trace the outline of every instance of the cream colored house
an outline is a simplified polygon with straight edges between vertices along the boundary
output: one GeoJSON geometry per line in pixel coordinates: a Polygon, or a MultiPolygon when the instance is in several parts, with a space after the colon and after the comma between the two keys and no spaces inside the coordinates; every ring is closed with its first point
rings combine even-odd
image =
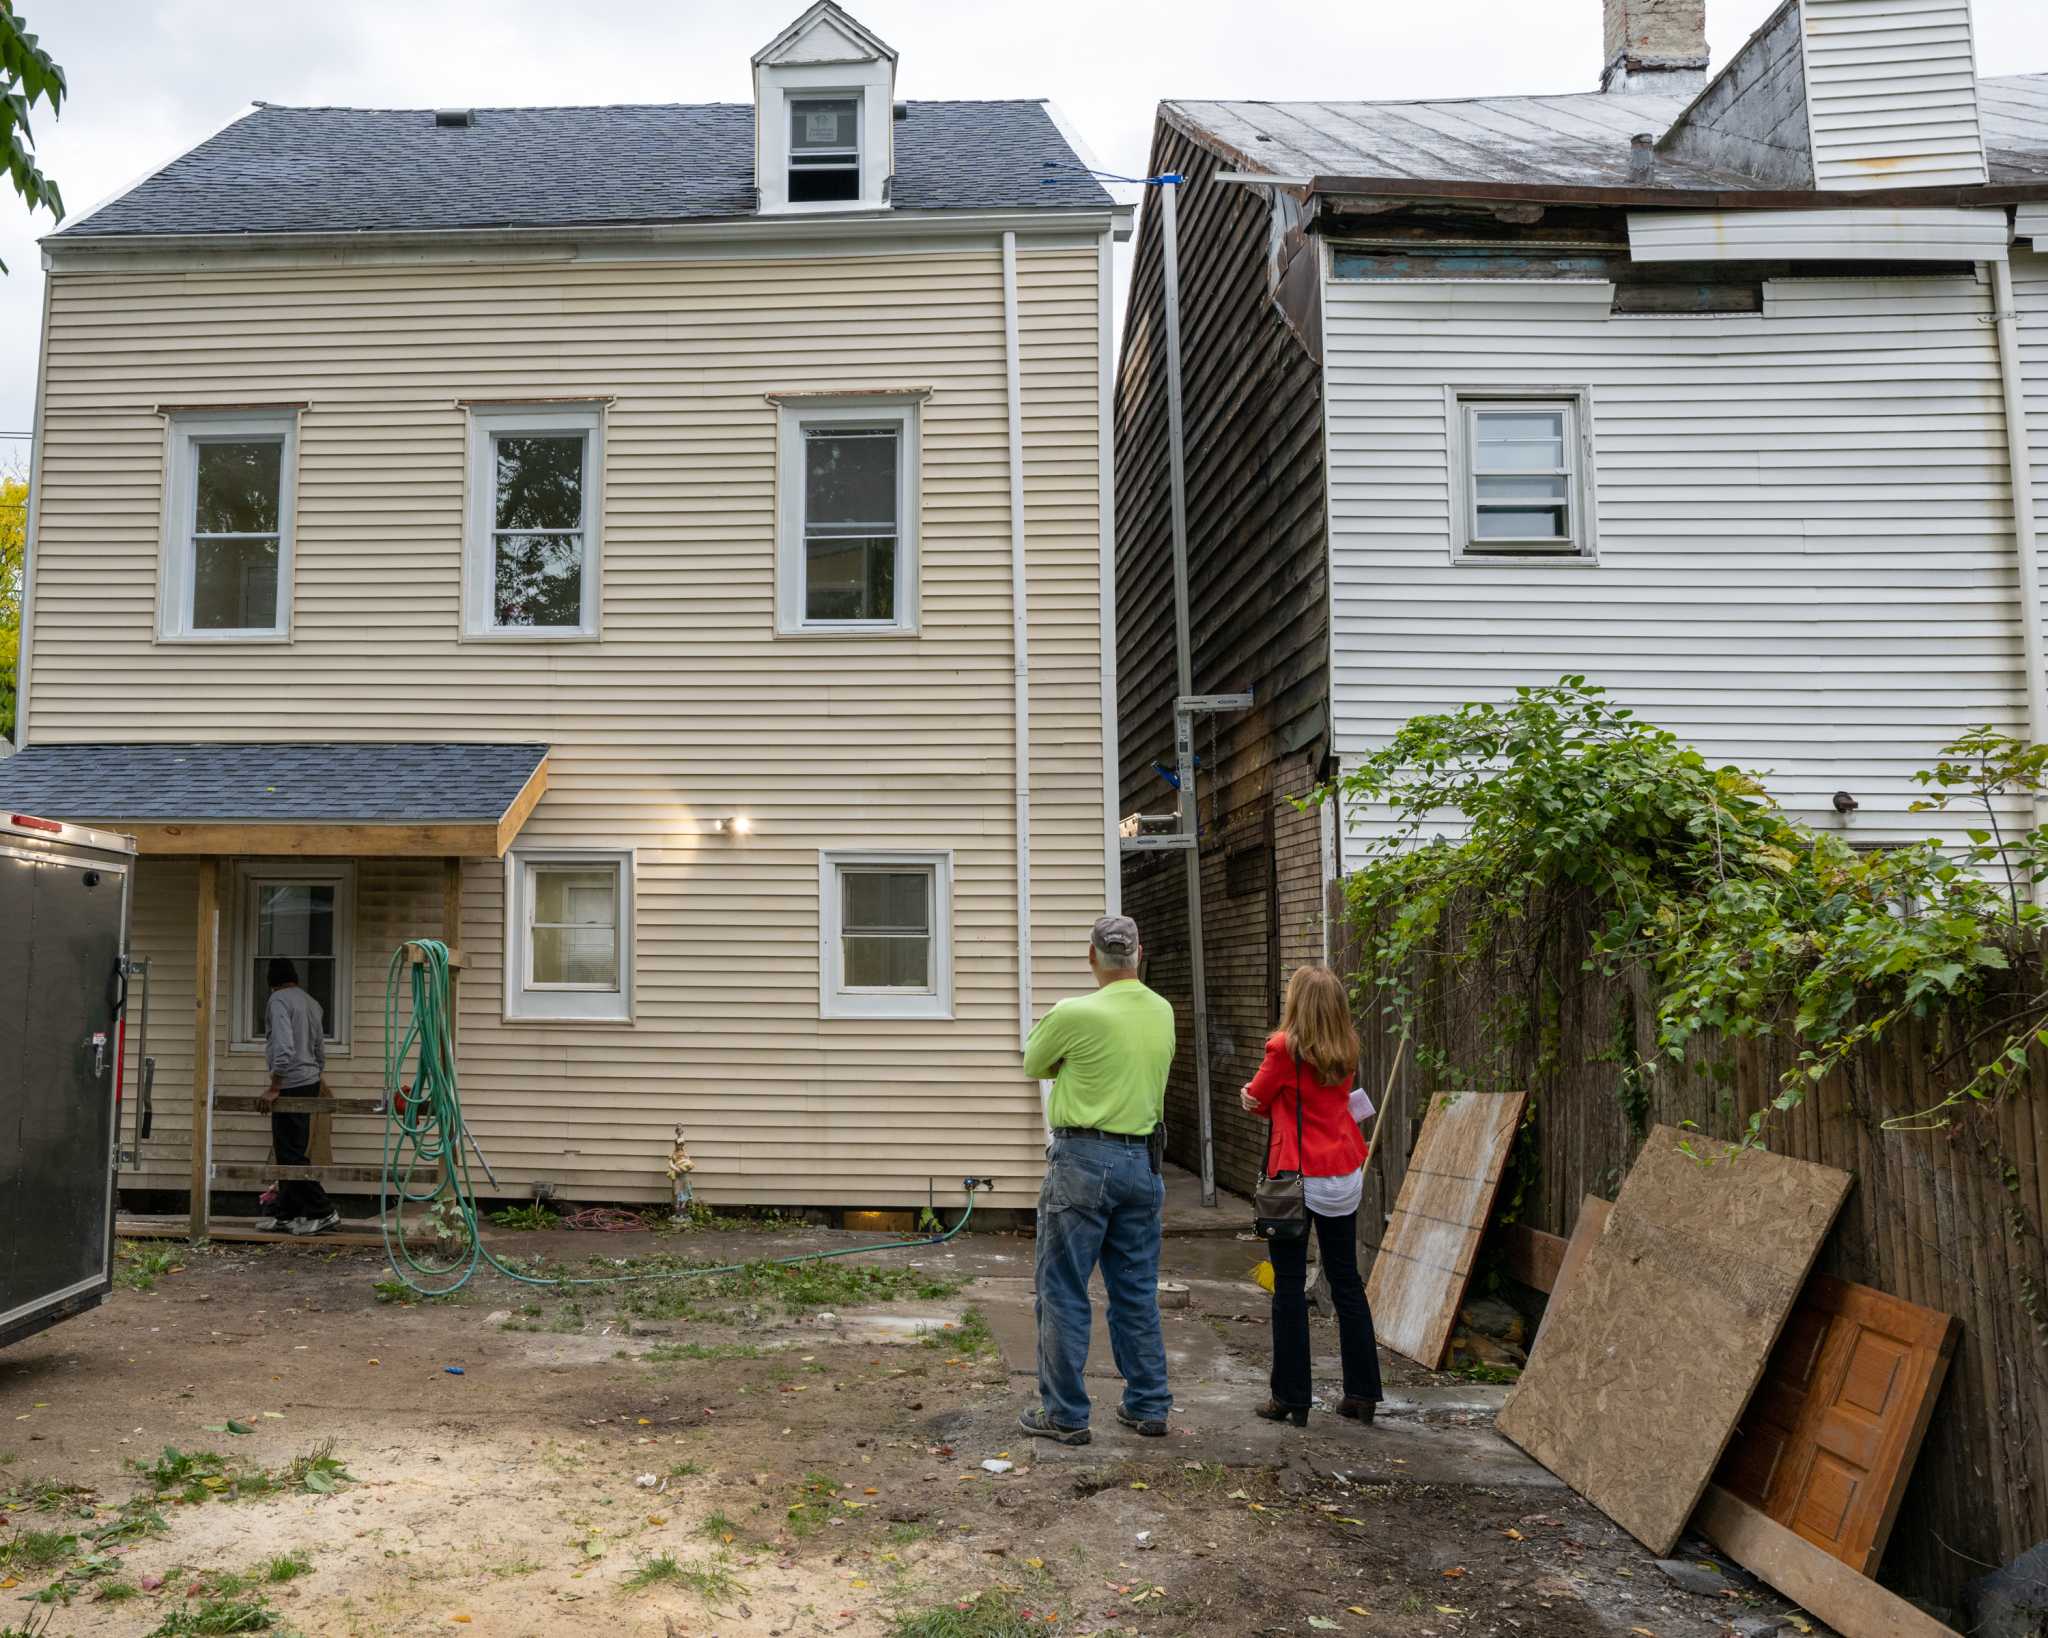
{"type": "Polygon", "coordinates": [[[753,105],[403,111],[262,107],[49,239],[17,755],[0,765],[0,804],[113,826],[140,838],[134,952],[150,961],[155,1123],[126,1185],[251,1191],[268,1172],[258,1025],[267,957],[292,955],[328,1009],[333,1164],[379,1164],[387,965],[403,939],[440,936],[461,951],[460,1059],[467,1116],[507,1195],[656,1201],[675,1127],[686,1131],[702,1196],[724,1202],[956,1205],[964,1175],[993,1177],[995,1206],[1033,1200],[1044,1142],[1037,1086],[1020,1074],[1020,1035],[1056,999],[1087,985],[1086,927],[1118,898],[1108,442],[1111,241],[1130,229],[1043,102],[895,102],[896,52],[823,0],[755,57],[753,105]]]}

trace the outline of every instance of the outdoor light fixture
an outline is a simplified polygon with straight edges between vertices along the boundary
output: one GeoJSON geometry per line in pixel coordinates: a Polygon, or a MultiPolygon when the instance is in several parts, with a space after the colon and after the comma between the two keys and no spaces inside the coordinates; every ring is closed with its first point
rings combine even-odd
{"type": "Polygon", "coordinates": [[[747,816],[743,814],[711,820],[710,830],[715,834],[730,837],[743,837],[752,833],[752,820],[747,816]]]}

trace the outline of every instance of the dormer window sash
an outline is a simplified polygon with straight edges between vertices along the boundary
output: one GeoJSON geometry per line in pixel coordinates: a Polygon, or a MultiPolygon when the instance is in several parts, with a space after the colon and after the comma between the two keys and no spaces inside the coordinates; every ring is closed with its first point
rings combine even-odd
{"type": "Polygon", "coordinates": [[[861,129],[864,115],[863,94],[858,90],[788,95],[789,132],[787,197],[791,203],[858,202],[863,194],[861,129]]]}

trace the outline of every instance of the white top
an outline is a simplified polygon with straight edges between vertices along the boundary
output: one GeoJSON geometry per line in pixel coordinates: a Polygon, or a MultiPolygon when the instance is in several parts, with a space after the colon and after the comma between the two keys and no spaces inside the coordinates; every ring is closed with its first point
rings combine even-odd
{"type": "MultiPolygon", "coordinates": [[[[1342,1217],[1356,1213],[1361,1203],[1364,1170],[1362,1166],[1338,1177],[1305,1177],[1304,1182],[1304,1199],[1308,1209],[1317,1216],[1342,1217]]],[[[1349,1111],[1353,1119],[1361,1124],[1375,1113],[1372,1101],[1364,1088],[1354,1088],[1349,1095],[1349,1111]]]]}

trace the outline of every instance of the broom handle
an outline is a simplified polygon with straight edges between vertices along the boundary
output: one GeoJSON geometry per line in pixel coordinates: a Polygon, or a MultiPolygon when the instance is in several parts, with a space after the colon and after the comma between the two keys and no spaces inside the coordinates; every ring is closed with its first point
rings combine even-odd
{"type": "Polygon", "coordinates": [[[1368,1141],[1369,1150],[1368,1167],[1376,1160],[1379,1150],[1378,1135],[1396,1079],[1408,1037],[1406,1028],[1400,1038],[1381,1099],[1375,1111],[1372,1133],[1368,1141]]]}

